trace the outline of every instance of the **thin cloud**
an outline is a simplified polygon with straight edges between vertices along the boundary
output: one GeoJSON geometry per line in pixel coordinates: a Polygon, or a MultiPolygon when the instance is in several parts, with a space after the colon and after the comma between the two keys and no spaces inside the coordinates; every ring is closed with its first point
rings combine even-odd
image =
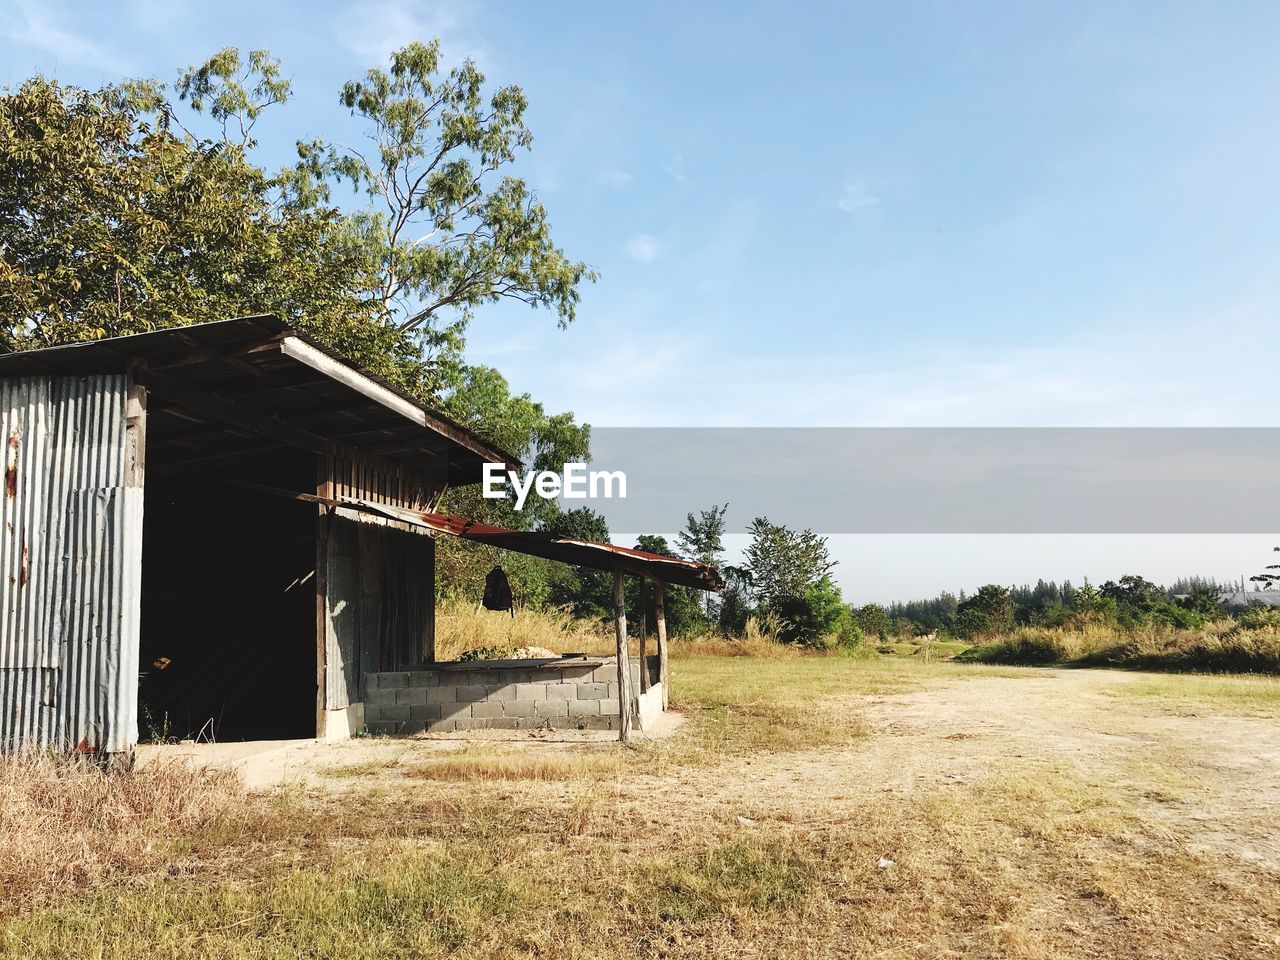
{"type": "Polygon", "coordinates": [[[602,172],[599,176],[600,182],[609,186],[619,188],[624,187],[632,183],[635,178],[629,173],[620,169],[613,169],[602,172]]]}
{"type": "Polygon", "coordinates": [[[366,0],[348,7],[338,15],[335,34],[343,45],[361,57],[380,64],[388,61],[392,53],[412,41],[427,41],[437,37],[441,40],[442,66],[449,68],[467,58],[493,66],[484,45],[469,39],[459,32],[470,14],[470,4],[455,2],[438,3],[429,5],[418,0],[366,0]]]}
{"type": "Polygon", "coordinates": [[[127,67],[124,61],[86,38],[64,28],[58,24],[69,22],[72,18],[26,0],[19,0],[14,11],[0,23],[0,32],[7,38],[20,45],[45,51],[65,63],[94,68],[113,73],[126,73],[127,67]]]}
{"type": "Polygon", "coordinates": [[[852,212],[879,204],[879,198],[870,193],[866,185],[859,181],[850,181],[844,185],[836,201],[836,205],[841,211],[852,212]]]}
{"type": "Polygon", "coordinates": [[[642,263],[648,263],[657,259],[661,251],[661,244],[657,238],[645,233],[641,233],[631,238],[627,243],[626,247],[628,255],[633,259],[642,263]]]}
{"type": "Polygon", "coordinates": [[[679,183],[684,183],[688,180],[685,171],[683,155],[677,155],[669,162],[660,167],[660,171],[679,183]]]}

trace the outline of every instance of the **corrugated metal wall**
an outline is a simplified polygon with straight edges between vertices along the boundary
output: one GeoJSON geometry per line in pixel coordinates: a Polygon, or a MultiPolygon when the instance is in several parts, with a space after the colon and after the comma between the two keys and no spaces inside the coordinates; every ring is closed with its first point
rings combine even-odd
{"type": "Polygon", "coordinates": [[[5,484],[0,519],[0,750],[32,746],[112,753],[126,752],[136,743],[143,488],[124,486],[127,377],[119,376],[26,378],[0,381],[0,426],[5,445],[5,484]]]}

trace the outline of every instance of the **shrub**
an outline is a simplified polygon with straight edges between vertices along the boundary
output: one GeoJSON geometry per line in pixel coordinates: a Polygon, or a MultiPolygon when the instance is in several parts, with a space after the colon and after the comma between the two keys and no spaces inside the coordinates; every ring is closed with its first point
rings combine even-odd
{"type": "Polygon", "coordinates": [[[849,616],[849,611],[842,601],[840,589],[826,576],[810,586],[801,595],[779,598],[773,605],[774,611],[782,622],[781,638],[786,642],[810,646],[823,646],[825,638],[835,635],[849,616]]]}
{"type": "Polygon", "coordinates": [[[1238,619],[1240,625],[1248,629],[1256,629],[1270,627],[1280,627],[1280,607],[1272,607],[1264,604],[1256,603],[1248,606],[1240,615],[1238,619]]]}
{"type": "Polygon", "coordinates": [[[1074,652],[1061,631],[1033,628],[1019,628],[1008,636],[972,648],[961,655],[962,659],[972,659],[992,663],[1032,665],[1059,664],[1071,660],[1074,652]]]}

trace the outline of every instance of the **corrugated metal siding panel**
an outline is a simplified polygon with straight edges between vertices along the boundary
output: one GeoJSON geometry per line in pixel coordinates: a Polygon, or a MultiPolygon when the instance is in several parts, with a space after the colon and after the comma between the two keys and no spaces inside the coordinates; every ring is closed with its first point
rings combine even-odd
{"type": "Polygon", "coordinates": [[[0,581],[0,705],[0,749],[29,746],[125,753],[136,741],[138,635],[140,604],[142,489],[123,487],[126,377],[118,376],[31,378],[0,381],[0,409],[6,453],[0,581]]]}

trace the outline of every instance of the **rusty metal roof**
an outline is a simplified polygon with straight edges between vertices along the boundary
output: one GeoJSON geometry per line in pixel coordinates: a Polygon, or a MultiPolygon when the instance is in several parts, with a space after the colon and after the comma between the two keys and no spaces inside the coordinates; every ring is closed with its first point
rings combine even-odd
{"type": "Polygon", "coordinates": [[[438,513],[421,512],[362,500],[344,499],[342,504],[383,515],[388,518],[476,542],[561,562],[603,570],[623,569],[651,580],[687,586],[706,591],[719,591],[726,585],[715,566],[685,559],[669,557],[614,545],[570,538],[544,532],[514,530],[438,513]]]}
{"type": "Polygon", "coordinates": [[[518,468],[518,459],[455,421],[272,316],[255,316],[0,355],[0,378],[51,375],[119,374],[136,362],[146,367],[139,376],[153,396],[148,412],[148,452],[154,463],[200,472],[208,461],[251,456],[286,446],[305,446],[307,439],[339,442],[374,454],[387,461],[425,469],[438,469],[444,461],[451,485],[479,482],[482,462],[502,462],[518,468]],[[263,418],[276,436],[266,438],[217,418],[217,403],[263,418]],[[215,404],[198,411],[181,401],[192,389],[215,404]]]}

